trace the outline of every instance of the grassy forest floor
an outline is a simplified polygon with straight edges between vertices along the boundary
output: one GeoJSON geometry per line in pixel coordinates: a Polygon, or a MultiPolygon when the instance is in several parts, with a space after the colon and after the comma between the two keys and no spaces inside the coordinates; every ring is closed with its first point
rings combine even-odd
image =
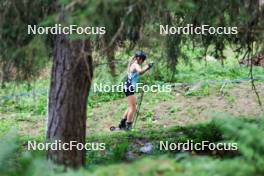
{"type": "MultiPolygon", "coordinates": [[[[187,94],[184,87],[171,92],[149,93],[145,93],[142,105],[140,110],[138,123],[137,124],[137,129],[142,130],[152,128],[165,128],[173,126],[183,126],[191,124],[195,124],[210,120],[217,117],[233,116],[234,117],[245,117],[252,118],[259,117],[264,114],[259,105],[255,94],[252,88],[250,81],[245,81],[238,83],[229,83],[222,89],[222,84],[218,85],[209,85],[205,86],[198,85],[194,85],[196,91],[192,91],[192,95],[187,94]]],[[[110,126],[117,125],[127,107],[127,101],[125,97],[123,97],[116,100],[98,103],[92,107],[88,107],[87,124],[87,135],[102,133],[108,133],[110,126]]],[[[1,114],[1,124],[0,128],[2,133],[11,126],[16,127],[22,136],[38,137],[45,136],[46,115],[44,114],[35,115],[34,112],[24,112],[20,113],[6,112],[1,114]]],[[[260,92],[259,96],[264,98],[264,82],[256,82],[256,87],[260,92]]],[[[34,98],[26,98],[30,100],[34,98]]]]}
{"type": "MultiPolygon", "coordinates": [[[[263,118],[263,112],[258,103],[250,81],[242,81],[237,83],[197,84],[176,87],[172,92],[146,93],[143,100],[136,129],[131,132],[116,132],[110,133],[109,127],[118,123],[127,106],[126,98],[119,94],[91,94],[87,112],[87,141],[96,142],[105,142],[107,150],[100,152],[88,151],[86,168],[79,173],[103,175],[138,175],[142,174],[149,175],[175,175],[175,173],[187,175],[216,175],[223,168],[227,169],[222,173],[229,174],[234,173],[248,175],[264,173],[260,166],[264,161],[260,157],[264,155],[263,148],[264,144],[260,141],[259,146],[255,146],[254,141],[262,140],[263,128],[263,122],[258,120],[263,118]],[[235,153],[223,153],[216,151],[196,153],[192,152],[171,152],[158,150],[158,144],[160,140],[175,141],[185,141],[189,139],[196,141],[208,140],[212,142],[227,141],[234,141],[239,143],[242,149],[235,153]],[[139,149],[150,143],[153,147],[152,153],[142,153],[139,149]]],[[[23,146],[27,140],[43,141],[45,137],[47,100],[48,76],[44,75],[30,87],[26,84],[8,84],[6,89],[1,89],[0,126],[0,135],[5,135],[12,128],[17,129],[19,136],[19,143],[23,146]]],[[[191,68],[180,67],[177,76],[177,82],[199,82],[211,80],[231,80],[248,77],[248,68],[232,64],[222,67],[212,62],[212,67],[208,66],[208,69],[200,69],[205,66],[198,62],[191,68]]],[[[264,101],[264,81],[255,81],[261,100],[264,101]]],[[[254,74],[258,77],[264,76],[264,68],[256,68],[254,74]]],[[[46,164],[35,168],[33,172],[38,172],[38,168],[48,167],[46,164]]]]}
{"type": "MultiPolygon", "coordinates": [[[[223,91],[219,85],[209,85],[206,89],[207,95],[199,95],[187,96],[183,93],[185,89],[182,89],[182,93],[176,92],[146,93],[142,104],[137,125],[138,129],[142,130],[150,128],[164,128],[174,126],[182,126],[190,124],[196,124],[205,121],[211,120],[216,117],[228,116],[243,117],[260,117],[263,113],[257,102],[255,93],[252,90],[251,83],[247,81],[239,83],[226,85],[223,91]]],[[[127,102],[126,98],[120,98],[120,99],[98,104],[88,110],[87,125],[87,134],[109,133],[109,126],[117,125],[127,107],[127,102]]],[[[5,113],[1,114],[1,128],[3,129],[9,126],[17,126],[20,134],[24,136],[29,135],[33,137],[41,136],[45,135],[46,115],[33,115],[29,112],[28,114],[24,113],[5,113]]],[[[264,89],[264,83],[260,82],[256,83],[258,91],[264,89]]],[[[264,92],[260,91],[260,97],[264,97],[264,92]]],[[[202,89],[196,86],[197,91],[201,91],[202,89]]]]}

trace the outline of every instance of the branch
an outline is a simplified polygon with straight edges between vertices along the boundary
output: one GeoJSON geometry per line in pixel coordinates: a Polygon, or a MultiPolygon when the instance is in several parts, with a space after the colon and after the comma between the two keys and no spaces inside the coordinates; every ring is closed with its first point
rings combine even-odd
{"type": "Polygon", "coordinates": [[[114,43],[116,40],[120,35],[124,27],[126,18],[130,13],[131,15],[132,10],[133,12],[133,8],[135,5],[134,3],[132,6],[131,4],[128,8],[128,11],[127,12],[123,18],[123,20],[122,20],[120,25],[117,31],[112,38],[110,42],[107,46],[107,47],[102,50],[105,51],[109,49],[114,43]]]}
{"type": "Polygon", "coordinates": [[[252,54],[252,50],[249,46],[248,48],[248,52],[247,50],[248,56],[247,54],[248,58],[248,61],[250,58],[250,75],[252,88],[256,95],[259,106],[262,107],[262,103],[258,92],[254,81],[256,80],[254,80],[253,71],[253,65],[252,56],[251,52],[252,54]]]}

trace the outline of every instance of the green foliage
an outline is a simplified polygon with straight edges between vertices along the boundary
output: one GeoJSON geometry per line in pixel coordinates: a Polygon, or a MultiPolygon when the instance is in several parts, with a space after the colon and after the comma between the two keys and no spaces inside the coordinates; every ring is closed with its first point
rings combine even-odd
{"type": "Polygon", "coordinates": [[[18,80],[31,80],[37,76],[38,76],[41,69],[45,67],[49,57],[46,50],[46,49],[50,47],[44,45],[45,39],[38,36],[36,37],[27,34],[27,29],[28,25],[36,25],[50,12],[53,7],[50,5],[55,5],[49,0],[40,0],[32,2],[27,0],[23,1],[18,1],[14,0],[10,1],[6,0],[2,0],[0,4],[0,13],[1,17],[0,24],[0,36],[1,40],[0,51],[0,57],[1,69],[4,79],[3,77],[2,83],[9,81],[15,78],[18,80]]]}
{"type": "Polygon", "coordinates": [[[15,161],[15,158],[13,153],[18,149],[17,140],[17,139],[15,136],[14,131],[11,132],[4,135],[6,136],[3,136],[1,141],[0,144],[0,163],[0,173],[3,174],[7,174],[13,171],[11,170],[18,166],[14,165],[15,161]]]}
{"type": "Polygon", "coordinates": [[[114,146],[112,150],[113,154],[113,161],[117,162],[118,161],[125,160],[125,155],[128,149],[128,143],[129,145],[128,141],[125,141],[121,143],[117,143],[115,147],[114,146]]]}
{"type": "MultiPolygon", "coordinates": [[[[34,37],[26,34],[24,31],[28,24],[53,25],[61,12],[60,7],[65,7],[65,12],[67,17],[65,23],[70,24],[98,26],[104,26],[108,29],[106,35],[99,37],[91,37],[95,42],[95,49],[100,51],[110,47],[112,51],[116,51],[117,46],[126,47],[129,49],[134,48],[137,41],[139,44],[140,48],[159,45],[161,49],[165,53],[162,59],[167,65],[170,70],[165,77],[168,80],[175,80],[176,66],[180,60],[188,61],[192,58],[186,50],[186,45],[188,50],[198,48],[200,52],[199,57],[205,56],[208,54],[213,56],[223,64],[226,57],[224,53],[225,49],[232,47],[234,51],[242,55],[246,49],[249,56],[260,50],[263,39],[263,33],[253,31],[263,26],[263,8],[259,8],[255,1],[239,1],[235,0],[227,1],[195,1],[191,0],[183,1],[174,1],[170,0],[165,2],[151,0],[143,1],[133,0],[135,1],[110,1],[100,0],[71,2],[67,0],[54,1],[46,0],[48,1],[41,0],[32,2],[28,1],[11,1],[3,0],[0,7],[1,11],[0,35],[3,40],[3,44],[0,48],[1,52],[1,63],[3,63],[8,71],[10,71],[9,67],[17,69],[17,74],[21,75],[20,79],[32,79],[32,75],[37,73],[43,66],[49,56],[48,51],[52,40],[51,36],[42,39],[38,36],[34,37]],[[180,35],[174,36],[168,35],[161,40],[153,34],[157,32],[156,28],[162,23],[164,23],[174,26],[184,26],[188,24],[194,24],[194,26],[199,26],[203,24],[207,24],[211,26],[237,26],[241,28],[238,35],[180,35]],[[142,33],[149,35],[153,35],[154,37],[143,36],[142,33]],[[128,47],[124,43],[129,43],[128,47]]],[[[104,51],[102,55],[107,55],[104,51]]]]}
{"type": "MultiPolygon", "coordinates": [[[[235,59],[244,54],[245,49],[249,51],[248,57],[253,51],[257,52],[263,42],[263,32],[253,32],[253,30],[263,26],[262,12],[255,1],[240,1],[236,0],[226,1],[213,0],[201,1],[188,0],[184,1],[159,1],[151,0],[141,1],[119,0],[107,1],[103,0],[85,1],[58,0],[67,10],[67,23],[71,24],[106,26],[107,34],[102,37],[92,37],[94,48],[100,55],[101,49],[109,45],[120,48],[114,56],[123,64],[119,64],[117,69],[118,77],[112,78],[108,73],[105,66],[96,67],[94,80],[113,84],[120,83],[125,74],[128,58],[134,54],[129,51],[133,48],[146,50],[152,60],[156,63],[150,74],[142,77],[141,81],[147,84],[163,84],[169,82],[202,82],[212,80],[236,79],[248,76],[249,69],[245,67],[240,67],[235,59]],[[182,26],[191,23],[195,25],[208,24],[212,26],[241,26],[241,31],[238,35],[230,36],[226,35],[176,36],[168,36],[161,39],[155,36],[157,26],[165,21],[171,25],[182,26]],[[232,47],[238,56],[224,53],[232,47]],[[204,61],[207,55],[214,56],[215,61],[204,61]],[[114,42],[112,42],[113,36],[121,29],[114,42]],[[149,34],[143,37],[142,33],[149,34]],[[136,46],[136,42],[140,43],[136,46]]],[[[87,169],[65,172],[64,168],[56,166],[46,161],[43,153],[26,152],[23,145],[26,139],[33,138],[29,135],[18,140],[16,135],[8,134],[0,139],[0,170],[1,176],[14,175],[28,176],[39,175],[154,175],[222,175],[263,175],[264,155],[264,148],[263,137],[264,125],[263,120],[257,121],[249,121],[237,119],[229,119],[227,120],[217,120],[209,123],[184,127],[177,127],[170,129],[149,130],[100,136],[96,135],[86,139],[90,141],[99,140],[107,142],[107,152],[88,152],[87,159],[87,169]],[[196,141],[208,140],[212,142],[226,141],[239,143],[239,154],[232,157],[204,156],[158,151],[157,146],[155,147],[152,158],[138,152],[138,148],[149,141],[157,145],[158,141],[166,139],[171,142],[192,139],[196,141]],[[136,159],[144,159],[128,164],[119,164],[123,161],[127,161],[126,154],[129,150],[136,153],[136,159]]],[[[0,62],[4,74],[14,74],[19,80],[33,80],[47,64],[50,53],[51,36],[43,37],[26,35],[25,30],[28,24],[52,25],[58,17],[60,12],[54,14],[55,8],[57,8],[56,1],[44,0],[34,1],[2,0],[0,4],[0,36],[1,40],[0,51],[0,62]]],[[[19,120],[31,120],[39,115],[44,116],[47,111],[47,92],[50,81],[45,76],[44,80],[40,79],[33,86],[23,82],[18,85],[11,82],[6,84],[6,88],[0,90],[0,113],[1,117],[0,134],[4,134],[19,120]],[[36,91],[38,91],[37,95],[33,96],[36,91]]],[[[88,106],[95,107],[101,103],[123,98],[123,93],[91,93],[88,102],[88,106]]],[[[186,96],[207,96],[212,88],[208,82],[187,91],[186,96]]],[[[155,95],[153,104],[163,101],[176,98],[168,93],[155,95]]],[[[255,67],[252,74],[258,77],[264,75],[263,68],[255,67]]],[[[151,122],[154,113],[151,111],[147,111],[144,118],[151,122]]],[[[226,99],[230,102],[234,101],[232,97],[227,95],[226,99]]],[[[191,106],[186,112],[192,114],[193,110],[191,106]]],[[[171,108],[169,113],[174,113],[177,109],[171,108]]],[[[101,63],[101,57],[95,59],[101,63]]],[[[43,140],[43,136],[36,139],[43,140]]]]}
{"type": "MultiPolygon", "coordinates": [[[[221,67],[221,63],[214,61],[208,61],[206,68],[203,62],[195,60],[190,61],[188,66],[183,62],[178,63],[178,73],[175,75],[176,83],[198,83],[194,85],[186,92],[186,96],[208,96],[210,91],[215,88],[220,89],[222,82],[211,84],[207,81],[221,81],[238,79],[248,77],[249,67],[241,67],[237,64],[235,59],[226,60],[225,67],[221,67]]],[[[49,78],[45,77],[42,79],[37,80],[30,85],[26,82],[22,82],[17,84],[13,82],[6,84],[6,88],[0,90],[0,96],[5,97],[0,100],[0,112],[5,113],[16,113],[36,115],[45,115],[46,113],[48,94],[49,78]]],[[[161,62],[156,62],[154,69],[150,71],[150,73],[141,77],[140,82],[147,84],[158,84],[163,85],[169,81],[171,81],[166,71],[166,65],[161,62]]],[[[111,78],[110,74],[104,71],[106,67],[98,67],[95,71],[95,78],[93,82],[113,85],[121,83],[124,76],[125,65],[122,63],[118,69],[119,75],[117,78],[111,78]]],[[[93,85],[89,97],[88,104],[91,108],[97,106],[104,102],[120,99],[125,97],[122,92],[115,92],[111,93],[101,92],[93,92],[93,85]]],[[[174,98],[174,96],[167,93],[160,93],[156,95],[155,100],[151,99],[157,103],[161,100],[165,101],[174,98]]],[[[264,70],[260,67],[255,67],[253,71],[256,78],[263,78],[264,70]]],[[[123,59],[125,64],[128,54],[120,53],[117,58],[123,59]]],[[[226,93],[225,99],[232,101],[232,98],[226,93]]],[[[152,58],[155,62],[159,58],[152,58]]],[[[197,55],[194,53],[190,52],[190,55],[197,55]]]]}
{"type": "Polygon", "coordinates": [[[232,141],[237,141],[238,143],[239,149],[241,153],[245,159],[248,163],[254,163],[256,171],[256,172],[264,174],[264,167],[263,169],[264,162],[263,158],[264,154],[264,143],[263,139],[264,131],[264,123],[263,119],[260,120],[255,123],[245,122],[241,120],[237,120],[231,119],[224,125],[222,125],[222,130],[226,139],[232,141]]]}
{"type": "Polygon", "coordinates": [[[198,86],[195,86],[187,91],[185,94],[187,96],[208,96],[209,94],[209,84],[206,83],[201,85],[198,84],[198,86]]]}
{"type": "Polygon", "coordinates": [[[220,175],[228,175],[233,174],[242,176],[251,175],[263,175],[263,152],[264,144],[262,141],[264,125],[263,120],[259,121],[231,118],[225,119],[216,119],[209,123],[179,128],[172,128],[168,130],[162,130],[156,131],[150,130],[143,133],[139,132],[123,133],[114,133],[110,135],[100,136],[92,136],[86,141],[104,141],[107,145],[105,153],[96,152],[88,153],[87,158],[88,158],[87,169],[82,169],[74,172],[70,170],[66,172],[60,167],[54,165],[48,162],[44,158],[43,153],[35,152],[25,152],[24,149],[19,147],[18,141],[14,134],[10,133],[5,136],[2,136],[0,146],[0,171],[3,176],[16,175],[25,175],[29,176],[42,175],[44,169],[46,175],[79,175],[83,174],[88,175],[101,175],[110,174],[133,175],[151,175],[155,174],[176,175],[199,175],[203,176],[220,175]],[[126,159],[124,154],[128,151],[138,152],[137,140],[145,141],[152,140],[153,145],[159,145],[154,141],[167,140],[174,142],[179,140],[183,142],[192,139],[196,142],[200,142],[206,140],[213,142],[234,142],[238,143],[239,154],[232,157],[219,158],[217,155],[213,157],[211,156],[198,155],[185,153],[172,153],[164,151],[159,151],[158,147],[154,149],[154,155],[151,157],[140,156],[144,159],[138,159],[130,164],[118,164],[126,159]],[[178,135],[181,131],[181,137],[178,135]],[[108,164],[108,166],[103,165],[108,164]]]}
{"type": "Polygon", "coordinates": [[[10,112],[23,114],[24,113],[34,115],[45,115],[46,113],[47,101],[47,91],[48,93],[47,85],[49,81],[48,77],[47,79],[40,79],[32,84],[33,85],[29,85],[28,82],[20,82],[20,84],[16,84],[12,82],[7,84],[6,83],[6,88],[2,89],[1,88],[0,94],[3,98],[0,101],[0,112],[5,113],[10,113],[10,112]]]}
{"type": "Polygon", "coordinates": [[[118,99],[125,97],[124,96],[123,92],[112,92],[110,93],[106,92],[103,92],[99,93],[91,93],[90,99],[88,100],[88,104],[90,107],[94,107],[94,106],[99,104],[103,102],[106,102],[118,99]]]}

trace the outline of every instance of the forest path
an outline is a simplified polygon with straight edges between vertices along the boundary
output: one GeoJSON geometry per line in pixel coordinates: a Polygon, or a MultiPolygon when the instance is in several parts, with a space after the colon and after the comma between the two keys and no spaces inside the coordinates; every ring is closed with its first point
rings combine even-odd
{"type": "MultiPolygon", "coordinates": [[[[146,93],[143,100],[136,128],[140,130],[156,128],[167,128],[173,126],[183,126],[191,124],[195,124],[213,119],[213,118],[230,116],[252,118],[260,117],[263,113],[260,108],[256,100],[256,95],[252,90],[250,82],[245,82],[237,84],[227,84],[223,90],[223,94],[220,93],[221,85],[217,86],[210,86],[206,89],[198,86],[189,89],[196,89],[192,96],[187,96],[175,91],[171,93],[146,93]]],[[[127,107],[127,102],[126,98],[116,100],[97,104],[93,109],[88,108],[87,129],[87,134],[106,134],[110,132],[109,128],[114,125],[118,124],[123,114],[127,107]]],[[[25,117],[21,117],[17,114],[5,114],[0,118],[3,118],[1,128],[5,128],[15,123],[18,127],[19,133],[26,136],[45,136],[46,122],[46,116],[32,116],[29,114],[25,117]]],[[[264,82],[260,82],[256,84],[263,102],[264,102],[264,82]]],[[[180,91],[184,91],[183,87],[180,91]]]]}
{"type": "MultiPolygon", "coordinates": [[[[263,113],[256,100],[256,96],[251,87],[250,81],[237,84],[230,84],[225,87],[221,93],[220,91],[221,87],[208,87],[207,95],[201,96],[202,95],[187,96],[176,92],[170,93],[146,93],[141,107],[139,119],[137,123],[137,128],[141,129],[148,128],[164,128],[177,125],[182,126],[190,124],[194,124],[209,120],[216,117],[236,116],[243,117],[254,117],[261,116],[263,113]]],[[[92,112],[88,116],[88,130],[87,128],[88,133],[103,132],[109,132],[109,127],[113,125],[117,125],[127,105],[126,98],[101,104],[93,108],[92,112]]],[[[264,83],[258,83],[257,86],[261,97],[264,97],[264,83]]]]}

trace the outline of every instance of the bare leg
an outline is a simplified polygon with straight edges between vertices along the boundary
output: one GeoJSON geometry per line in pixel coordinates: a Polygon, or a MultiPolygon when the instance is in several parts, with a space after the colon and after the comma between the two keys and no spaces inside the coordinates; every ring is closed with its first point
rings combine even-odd
{"type": "Polygon", "coordinates": [[[128,102],[129,108],[127,114],[127,122],[133,122],[133,116],[136,110],[136,97],[135,95],[131,95],[129,96],[128,97],[128,102]]]}

